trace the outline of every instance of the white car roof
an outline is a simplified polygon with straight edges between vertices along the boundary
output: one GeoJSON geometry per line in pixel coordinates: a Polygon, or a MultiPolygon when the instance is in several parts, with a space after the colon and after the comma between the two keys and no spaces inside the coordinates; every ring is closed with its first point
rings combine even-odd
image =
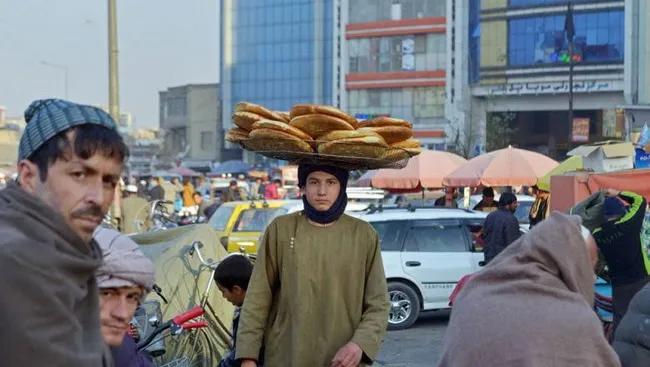
{"type": "MultiPolygon", "coordinates": [[[[302,200],[292,200],[281,208],[285,209],[287,214],[294,213],[294,212],[303,211],[304,207],[302,200]]],[[[345,212],[357,212],[362,211],[368,209],[369,203],[348,202],[345,212]]]]}
{"type": "Polygon", "coordinates": [[[364,212],[358,212],[350,213],[350,215],[369,222],[377,221],[398,220],[419,220],[442,219],[469,219],[484,218],[489,214],[487,213],[462,209],[450,208],[416,208],[414,212],[407,209],[392,209],[392,208],[372,213],[364,212]]]}
{"type": "MultiPolygon", "coordinates": [[[[519,202],[534,202],[536,198],[528,195],[516,195],[518,203],[519,202]]],[[[469,200],[476,200],[477,202],[481,200],[482,199],[482,195],[471,195],[469,200]]],[[[500,197],[500,194],[495,194],[494,199],[496,201],[498,201],[500,197]]],[[[464,198],[459,198],[460,201],[464,198]]]]}

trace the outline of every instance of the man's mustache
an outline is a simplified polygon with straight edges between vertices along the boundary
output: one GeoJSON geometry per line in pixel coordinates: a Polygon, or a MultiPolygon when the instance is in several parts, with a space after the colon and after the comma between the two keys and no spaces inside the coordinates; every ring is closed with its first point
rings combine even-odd
{"type": "Polygon", "coordinates": [[[99,207],[100,206],[95,205],[90,206],[90,207],[77,210],[72,212],[71,216],[74,217],[94,217],[103,218],[105,215],[104,211],[99,207]]]}

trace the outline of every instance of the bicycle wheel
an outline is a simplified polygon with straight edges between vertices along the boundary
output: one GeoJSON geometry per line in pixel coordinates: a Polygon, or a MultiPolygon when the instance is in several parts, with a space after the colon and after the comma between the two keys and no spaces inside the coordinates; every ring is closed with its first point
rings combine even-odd
{"type": "Polygon", "coordinates": [[[166,353],[160,357],[154,358],[154,366],[164,366],[169,367],[173,366],[194,367],[207,367],[212,366],[213,360],[213,356],[208,337],[204,330],[200,329],[185,331],[179,335],[166,335],[166,353]]]}

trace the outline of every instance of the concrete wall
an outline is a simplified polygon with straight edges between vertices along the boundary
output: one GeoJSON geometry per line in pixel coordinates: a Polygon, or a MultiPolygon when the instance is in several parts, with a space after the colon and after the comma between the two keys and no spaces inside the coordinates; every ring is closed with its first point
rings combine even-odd
{"type": "Polygon", "coordinates": [[[189,117],[188,122],[190,127],[188,140],[191,147],[187,158],[196,159],[214,160],[219,159],[219,153],[223,143],[223,138],[221,131],[218,127],[220,120],[220,103],[219,105],[217,86],[193,86],[189,88],[188,99],[188,111],[189,117]],[[206,133],[211,135],[210,144],[202,148],[202,133],[206,133]]]}

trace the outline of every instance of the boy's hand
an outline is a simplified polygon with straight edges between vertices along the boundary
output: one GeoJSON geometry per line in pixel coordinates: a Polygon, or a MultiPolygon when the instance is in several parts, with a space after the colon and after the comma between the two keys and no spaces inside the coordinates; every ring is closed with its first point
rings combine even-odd
{"type": "Polygon", "coordinates": [[[245,360],[241,362],[241,367],[257,367],[257,365],[256,361],[252,360],[245,360]]]}
{"type": "Polygon", "coordinates": [[[331,367],[354,367],[358,366],[361,360],[363,353],[362,349],[354,342],[349,342],[340,349],[339,350],[332,361],[331,367]]]}

